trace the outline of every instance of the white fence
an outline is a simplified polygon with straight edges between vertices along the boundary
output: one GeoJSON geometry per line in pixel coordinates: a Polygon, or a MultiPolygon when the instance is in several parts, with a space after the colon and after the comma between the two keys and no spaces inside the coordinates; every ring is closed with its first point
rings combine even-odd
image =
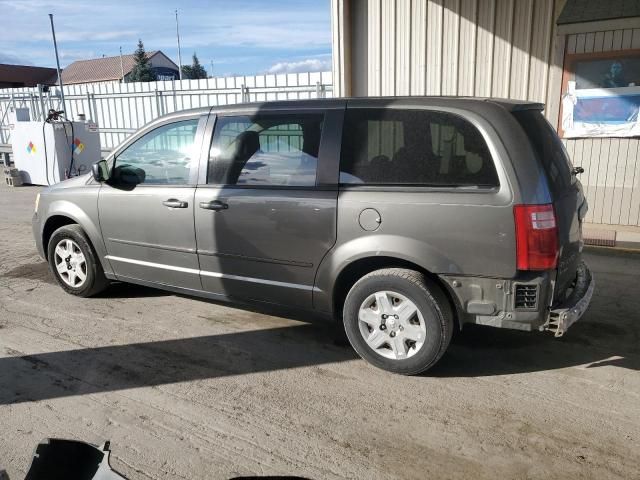
{"type": "MultiPolygon", "coordinates": [[[[307,73],[211,78],[198,80],[166,81],[124,84],[113,82],[71,85],[64,87],[66,114],[69,119],[78,120],[78,115],[82,114],[99,124],[102,150],[110,150],[143,125],[162,115],[176,111],[192,108],[262,101],[332,97],[332,72],[307,73]]],[[[49,92],[43,93],[37,88],[0,89],[0,147],[10,145],[9,109],[15,107],[29,107],[32,120],[42,121],[50,108],[60,109],[61,105],[58,87],[51,87],[49,92]]]]}

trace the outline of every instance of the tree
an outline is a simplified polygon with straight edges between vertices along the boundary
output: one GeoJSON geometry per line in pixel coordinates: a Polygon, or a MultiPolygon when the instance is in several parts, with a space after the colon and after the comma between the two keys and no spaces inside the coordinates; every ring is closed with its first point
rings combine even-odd
{"type": "Polygon", "coordinates": [[[148,58],[146,54],[142,40],[139,39],[137,48],[134,54],[135,65],[130,74],[129,81],[136,82],[148,82],[156,80],[156,75],[152,68],[148,58]]]}
{"type": "Polygon", "coordinates": [[[206,71],[204,67],[200,63],[195,51],[192,58],[192,65],[187,65],[182,67],[183,79],[206,79],[208,76],[206,71]]]}

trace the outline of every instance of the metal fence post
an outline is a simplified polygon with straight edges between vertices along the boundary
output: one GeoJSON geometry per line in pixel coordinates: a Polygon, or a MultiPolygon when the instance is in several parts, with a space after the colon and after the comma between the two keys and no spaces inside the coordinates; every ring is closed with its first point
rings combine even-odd
{"type": "Polygon", "coordinates": [[[172,85],[173,103],[173,111],[175,112],[178,110],[177,105],[177,93],[175,77],[172,81],[172,85]]]}
{"type": "Polygon", "coordinates": [[[87,107],[88,111],[85,118],[88,119],[93,119],[92,108],[92,104],[91,93],[87,91],[86,95],[87,97],[87,107]]]}
{"type": "Polygon", "coordinates": [[[30,114],[30,118],[35,117],[36,110],[34,98],[34,94],[30,91],[28,95],[29,102],[27,106],[29,109],[30,114]]]}
{"type": "Polygon", "coordinates": [[[320,81],[316,81],[316,98],[325,98],[326,96],[326,89],[324,84],[323,83],[322,85],[320,81]]]}
{"type": "Polygon", "coordinates": [[[42,93],[43,86],[42,84],[38,84],[38,91],[40,110],[40,114],[38,118],[39,121],[44,121],[46,115],[45,108],[45,102],[42,93]]]}
{"type": "Polygon", "coordinates": [[[95,116],[90,119],[94,122],[98,122],[98,110],[94,92],[90,92],[90,98],[92,105],[93,112],[95,116]]]}
{"type": "Polygon", "coordinates": [[[241,102],[244,103],[248,103],[250,102],[249,91],[248,87],[246,87],[243,83],[241,86],[241,102]]]}
{"type": "Polygon", "coordinates": [[[159,116],[164,114],[163,113],[160,96],[161,98],[161,93],[156,87],[155,91],[155,95],[157,111],[159,116]]]}

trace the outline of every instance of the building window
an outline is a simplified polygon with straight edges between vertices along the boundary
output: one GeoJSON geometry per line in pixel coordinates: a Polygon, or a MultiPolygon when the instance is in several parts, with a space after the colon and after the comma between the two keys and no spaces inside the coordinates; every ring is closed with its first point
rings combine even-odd
{"type": "Polygon", "coordinates": [[[627,137],[640,136],[640,50],[621,51],[567,55],[565,61],[565,70],[563,78],[563,89],[561,123],[561,131],[564,137],[570,138],[583,137],[627,137]]]}

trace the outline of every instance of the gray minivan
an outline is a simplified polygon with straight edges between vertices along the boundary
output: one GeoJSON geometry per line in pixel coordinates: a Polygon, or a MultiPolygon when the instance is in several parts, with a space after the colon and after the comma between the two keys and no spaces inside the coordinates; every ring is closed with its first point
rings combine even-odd
{"type": "Polygon", "coordinates": [[[588,267],[581,261],[582,241],[581,227],[587,206],[577,174],[552,126],[543,118],[543,104],[495,99],[412,97],[408,98],[327,99],[226,106],[183,111],[157,119],[126,140],[106,159],[95,164],[92,173],[49,187],[39,195],[33,225],[36,244],[64,291],[81,296],[97,295],[112,280],[152,286],[185,294],[250,303],[262,302],[315,313],[341,322],[355,351],[375,366],[398,373],[415,374],[432,367],[447,349],[454,329],[472,323],[524,330],[550,330],[558,337],[586,311],[595,286],[588,267]]]}

